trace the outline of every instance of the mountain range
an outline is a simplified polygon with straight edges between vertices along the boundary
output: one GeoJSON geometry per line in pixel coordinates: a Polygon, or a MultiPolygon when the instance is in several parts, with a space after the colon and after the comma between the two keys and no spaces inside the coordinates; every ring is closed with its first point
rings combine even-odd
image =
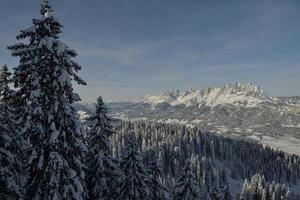
{"type": "MultiPolygon", "coordinates": [[[[109,108],[111,116],[116,119],[137,121],[138,120],[147,120],[165,123],[176,123],[201,127],[202,130],[212,132],[234,138],[248,140],[255,140],[269,146],[283,150],[290,153],[300,155],[300,96],[286,97],[271,97],[259,87],[251,83],[246,84],[238,83],[234,83],[217,87],[201,89],[192,89],[182,92],[178,90],[168,91],[162,94],[148,95],[142,98],[137,102],[112,102],[107,104],[109,108]]],[[[84,121],[93,111],[94,107],[92,104],[75,104],[82,121],[84,121]]]]}

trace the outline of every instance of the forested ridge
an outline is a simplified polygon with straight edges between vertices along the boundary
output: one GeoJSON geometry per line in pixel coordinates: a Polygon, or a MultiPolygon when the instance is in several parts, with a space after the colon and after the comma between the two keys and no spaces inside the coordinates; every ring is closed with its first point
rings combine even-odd
{"type": "MultiPolygon", "coordinates": [[[[201,189],[204,194],[211,193],[215,188],[220,191],[228,186],[235,187],[235,185],[228,185],[228,180],[246,180],[244,188],[251,184],[251,180],[254,185],[255,179],[259,179],[262,183],[261,195],[263,192],[264,188],[274,188],[277,183],[277,188],[284,187],[283,191],[287,190],[287,185],[293,185],[299,183],[300,160],[298,156],[289,154],[260,144],[256,142],[233,139],[207,132],[202,133],[200,129],[177,124],[168,124],[142,121],[132,122],[120,122],[115,125],[115,131],[117,134],[113,136],[112,141],[114,154],[117,158],[121,154],[124,144],[124,138],[128,134],[135,133],[145,163],[150,163],[153,156],[160,160],[162,171],[162,178],[171,192],[174,188],[175,180],[187,161],[191,163],[195,177],[201,189]],[[286,186],[278,186],[282,184],[286,186]]],[[[236,188],[230,188],[231,191],[236,191],[236,188]]]]}
{"type": "Polygon", "coordinates": [[[118,134],[113,137],[112,141],[114,145],[114,151],[117,156],[120,151],[120,144],[123,136],[132,131],[136,134],[142,152],[147,153],[147,151],[156,150],[166,158],[170,159],[171,163],[164,163],[170,166],[164,166],[166,170],[165,173],[174,176],[176,169],[170,171],[171,165],[176,166],[181,163],[183,163],[188,159],[198,162],[204,158],[210,162],[218,161],[224,167],[230,169],[232,178],[249,178],[258,172],[262,173],[267,181],[274,180],[280,183],[286,183],[296,184],[300,176],[300,160],[298,156],[289,154],[258,143],[254,141],[247,141],[228,138],[215,134],[207,132],[202,133],[200,129],[177,124],[169,124],[140,121],[135,122],[121,122],[115,125],[115,130],[118,134]]]}

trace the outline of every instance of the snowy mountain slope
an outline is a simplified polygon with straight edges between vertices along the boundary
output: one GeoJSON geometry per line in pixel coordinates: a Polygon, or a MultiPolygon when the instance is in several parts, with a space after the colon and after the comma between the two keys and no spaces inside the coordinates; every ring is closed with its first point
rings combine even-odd
{"type": "MultiPolygon", "coordinates": [[[[180,91],[167,92],[160,95],[148,95],[139,102],[117,103],[108,103],[111,115],[114,118],[125,120],[146,120],[169,123],[175,123],[184,124],[192,126],[198,126],[205,130],[218,133],[229,137],[256,140],[264,144],[292,153],[300,155],[300,108],[297,97],[270,97],[260,88],[252,84],[244,84],[236,83],[218,87],[199,90],[193,89],[181,93],[180,91]]],[[[93,110],[91,106],[88,110],[93,110]]]]}
{"type": "Polygon", "coordinates": [[[253,107],[257,105],[262,102],[270,102],[274,101],[261,89],[253,84],[249,83],[245,85],[240,83],[235,83],[219,87],[203,89],[201,90],[195,89],[191,89],[186,91],[182,93],[178,90],[177,90],[159,95],[149,95],[145,96],[142,100],[143,103],[147,103],[155,106],[162,103],[166,103],[172,106],[180,105],[191,106],[201,106],[203,105],[213,107],[219,105],[229,104],[234,105],[243,105],[249,107],[253,107]]]}
{"type": "Polygon", "coordinates": [[[291,97],[280,97],[278,98],[279,100],[280,101],[287,104],[296,106],[300,107],[300,96],[293,96],[291,97]]]}

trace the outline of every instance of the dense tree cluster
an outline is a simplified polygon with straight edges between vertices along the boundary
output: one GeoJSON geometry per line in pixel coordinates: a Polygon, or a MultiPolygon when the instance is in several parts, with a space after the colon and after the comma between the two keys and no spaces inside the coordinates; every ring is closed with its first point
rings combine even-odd
{"type": "Polygon", "coordinates": [[[197,128],[148,122],[120,122],[113,125],[108,115],[108,111],[101,97],[97,98],[96,111],[87,121],[84,127],[77,117],[73,104],[81,99],[73,90],[72,82],[85,85],[84,81],[77,75],[82,67],[72,59],[78,54],[58,39],[63,25],[52,15],[52,10],[48,1],[44,0],[41,10],[41,18],[33,20],[33,26],[21,32],[17,37],[18,40],[28,39],[26,43],[19,43],[9,47],[13,56],[19,57],[20,61],[12,77],[7,66],[3,66],[0,71],[0,199],[69,200],[82,200],[86,199],[105,200],[117,199],[124,200],[166,200],[170,199],[203,200],[231,200],[235,198],[245,200],[293,200],[300,199],[286,185],[296,185],[300,177],[300,158],[255,143],[235,140],[208,133],[203,133],[197,128]],[[242,189],[242,182],[245,178],[246,180],[242,189]],[[15,86],[11,89],[10,84],[15,86]]]}
{"type": "Polygon", "coordinates": [[[87,139],[88,152],[86,160],[87,160],[87,184],[89,192],[89,199],[116,199],[119,190],[117,185],[120,184],[120,173],[117,162],[112,156],[110,138],[113,135],[111,121],[107,116],[107,110],[105,104],[100,96],[97,100],[96,110],[94,115],[89,118],[89,123],[87,139]]]}
{"type": "Polygon", "coordinates": [[[272,183],[294,185],[299,181],[300,164],[300,160],[298,156],[285,153],[268,147],[264,147],[260,144],[254,142],[231,139],[210,133],[203,133],[196,127],[188,127],[176,124],[169,124],[141,121],[135,122],[120,122],[115,125],[114,129],[117,134],[112,136],[113,150],[115,157],[120,157],[125,144],[123,141],[127,134],[135,133],[141,152],[143,153],[144,163],[150,163],[152,154],[158,155],[161,161],[161,167],[162,181],[167,189],[173,193],[176,189],[176,179],[184,167],[186,162],[190,160],[193,173],[201,191],[202,198],[221,199],[234,199],[234,195],[230,191],[236,191],[236,187],[241,190],[241,185],[229,185],[229,180],[239,180],[250,179],[258,172],[264,175],[263,181],[272,183]]]}
{"type": "Polygon", "coordinates": [[[13,105],[13,99],[14,91],[10,89],[9,84],[12,83],[11,74],[8,69],[9,68],[5,65],[0,68],[0,164],[0,186],[1,190],[0,195],[0,199],[7,199],[11,198],[16,199],[20,197],[22,193],[22,178],[23,174],[20,148],[19,144],[20,138],[18,134],[17,127],[17,122],[15,121],[13,105]]]}
{"type": "Polygon", "coordinates": [[[200,199],[200,192],[199,187],[197,182],[191,165],[189,161],[187,161],[184,167],[180,172],[175,182],[174,191],[174,200],[193,200],[200,199]]]}
{"type": "Polygon", "coordinates": [[[276,184],[274,181],[270,183],[266,183],[263,175],[257,174],[252,177],[250,181],[246,179],[244,183],[242,191],[240,195],[240,200],[280,200],[285,199],[283,200],[299,199],[299,196],[294,195],[285,184],[276,184]]]}

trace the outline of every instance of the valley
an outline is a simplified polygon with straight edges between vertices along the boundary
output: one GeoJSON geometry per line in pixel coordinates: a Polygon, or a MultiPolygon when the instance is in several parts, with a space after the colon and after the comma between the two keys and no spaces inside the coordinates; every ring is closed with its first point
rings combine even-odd
{"type": "MultiPolygon", "coordinates": [[[[270,97],[260,88],[252,84],[233,83],[226,85],[212,88],[202,89],[193,89],[183,92],[177,90],[156,95],[148,95],[136,102],[111,102],[107,104],[110,110],[110,114],[114,119],[135,121],[144,120],[163,123],[176,124],[199,127],[201,130],[219,134],[227,137],[248,140],[254,140],[266,145],[279,149],[292,154],[300,155],[300,97],[270,97]]],[[[81,113],[81,119],[93,111],[93,104],[77,104],[76,107],[81,113]]]]}

